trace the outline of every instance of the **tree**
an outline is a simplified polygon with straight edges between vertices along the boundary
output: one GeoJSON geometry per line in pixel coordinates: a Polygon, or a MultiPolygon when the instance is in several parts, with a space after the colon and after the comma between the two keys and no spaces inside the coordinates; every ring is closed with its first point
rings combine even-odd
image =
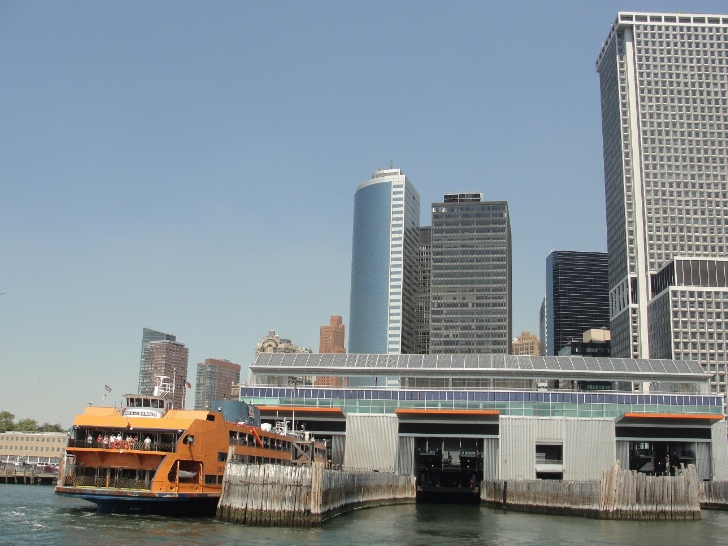
{"type": "Polygon", "coordinates": [[[60,423],[55,424],[51,424],[46,422],[38,427],[38,432],[65,432],[60,423]]]}
{"type": "Polygon", "coordinates": [[[30,432],[38,432],[38,425],[35,420],[26,418],[27,419],[22,419],[18,421],[14,428],[19,431],[30,432]]]}
{"type": "Polygon", "coordinates": [[[10,430],[14,430],[14,423],[15,415],[7,411],[0,411],[0,432],[6,432],[10,430]]]}

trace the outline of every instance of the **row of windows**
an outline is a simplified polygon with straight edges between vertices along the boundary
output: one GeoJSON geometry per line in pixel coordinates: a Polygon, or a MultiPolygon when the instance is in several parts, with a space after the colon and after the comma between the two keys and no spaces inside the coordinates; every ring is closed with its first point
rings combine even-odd
{"type": "MultiPolygon", "coordinates": [[[[587,404],[608,404],[631,405],[658,404],[666,406],[685,406],[722,407],[723,401],[719,396],[640,394],[587,393],[527,392],[477,391],[429,391],[361,390],[313,389],[321,396],[309,397],[324,400],[351,400],[434,401],[472,401],[495,402],[501,401],[587,404]]],[[[269,403],[271,398],[277,399],[279,403],[292,403],[293,399],[281,399],[276,395],[267,395],[266,391],[276,391],[280,389],[250,388],[245,395],[262,399],[269,403]]]]}
{"type": "Polygon", "coordinates": [[[0,435],[0,442],[3,440],[8,441],[12,441],[16,442],[21,441],[49,442],[58,443],[65,443],[67,439],[66,435],[62,436],[56,436],[52,437],[42,436],[22,436],[13,434],[11,435],[0,435]]]}
{"type": "Polygon", "coordinates": [[[28,446],[8,445],[4,445],[0,444],[0,449],[12,451],[61,451],[64,447],[44,446],[28,446]]]}

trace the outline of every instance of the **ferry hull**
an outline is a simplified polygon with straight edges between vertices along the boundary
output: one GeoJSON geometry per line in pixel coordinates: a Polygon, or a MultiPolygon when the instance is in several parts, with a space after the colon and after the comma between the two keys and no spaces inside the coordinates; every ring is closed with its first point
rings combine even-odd
{"type": "Polygon", "coordinates": [[[94,503],[99,513],[139,513],[172,516],[199,517],[214,517],[219,498],[218,494],[183,493],[177,494],[160,494],[144,491],[125,490],[112,492],[104,489],[64,487],[56,487],[56,493],[62,496],[78,498],[94,503]]]}

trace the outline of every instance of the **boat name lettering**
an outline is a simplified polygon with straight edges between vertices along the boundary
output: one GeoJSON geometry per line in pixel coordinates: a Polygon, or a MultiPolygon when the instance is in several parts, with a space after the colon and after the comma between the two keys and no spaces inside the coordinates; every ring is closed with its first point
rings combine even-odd
{"type": "Polygon", "coordinates": [[[152,410],[143,409],[137,408],[126,408],[123,414],[127,416],[144,417],[159,417],[160,415],[159,413],[152,410]]]}

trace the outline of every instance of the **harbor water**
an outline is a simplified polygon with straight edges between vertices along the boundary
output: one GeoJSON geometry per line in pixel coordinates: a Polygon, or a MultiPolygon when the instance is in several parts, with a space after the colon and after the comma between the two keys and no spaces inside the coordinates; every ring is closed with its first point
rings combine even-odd
{"type": "Polygon", "coordinates": [[[97,514],[93,505],[84,501],[56,496],[51,486],[0,484],[0,544],[74,544],[79,546],[104,545],[190,544],[195,545],[367,545],[371,544],[422,545],[572,545],[577,546],[638,544],[642,546],[671,544],[690,545],[726,544],[728,534],[728,512],[702,511],[703,521],[658,522],[610,521],[573,517],[527,514],[475,506],[449,505],[404,505],[366,509],[348,513],[328,521],[318,528],[304,529],[257,528],[218,523],[211,519],[188,519],[152,516],[97,514]]]}

